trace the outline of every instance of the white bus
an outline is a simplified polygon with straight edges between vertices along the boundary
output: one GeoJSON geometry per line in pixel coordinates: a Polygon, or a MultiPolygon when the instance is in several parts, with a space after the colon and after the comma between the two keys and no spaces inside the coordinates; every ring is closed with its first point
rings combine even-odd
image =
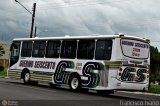
{"type": "Polygon", "coordinates": [[[69,85],[70,89],[75,91],[80,90],[83,88],[95,90],[99,93],[109,92],[110,94],[114,90],[148,90],[149,78],[150,52],[150,47],[148,39],[133,36],[118,34],[116,35],[104,35],[82,36],[76,36],[54,37],[32,38],[17,38],[13,40],[10,51],[10,59],[8,73],[9,77],[15,79],[23,79],[24,83],[28,83],[32,81],[42,82],[46,82],[53,86],[53,84],[60,85],[69,85]]]}

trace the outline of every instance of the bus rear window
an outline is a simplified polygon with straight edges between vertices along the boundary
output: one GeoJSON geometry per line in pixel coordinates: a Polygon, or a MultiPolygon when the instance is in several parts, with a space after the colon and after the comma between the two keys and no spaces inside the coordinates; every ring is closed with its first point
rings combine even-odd
{"type": "Polygon", "coordinates": [[[147,59],[149,56],[149,44],[144,42],[133,40],[125,39],[121,39],[121,46],[123,55],[131,58],[142,59],[147,59]]]}

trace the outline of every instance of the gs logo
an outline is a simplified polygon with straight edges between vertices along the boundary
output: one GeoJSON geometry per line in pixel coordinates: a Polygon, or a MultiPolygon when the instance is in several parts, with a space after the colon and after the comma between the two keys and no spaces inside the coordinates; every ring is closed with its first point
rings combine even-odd
{"type": "Polygon", "coordinates": [[[136,70],[135,68],[127,67],[123,70],[123,72],[120,79],[123,81],[131,81],[142,82],[146,79],[145,72],[146,74],[146,70],[144,69],[140,69],[136,70]]]}
{"type": "MultiPolygon", "coordinates": [[[[83,75],[81,76],[84,76],[88,78],[87,80],[82,80],[81,83],[83,87],[94,87],[98,85],[99,83],[100,78],[98,73],[94,73],[94,70],[101,70],[103,69],[103,65],[101,63],[93,62],[88,62],[83,66],[82,73],[83,75]]],[[[69,80],[69,78],[72,72],[66,70],[69,69],[74,69],[75,66],[73,62],[69,61],[62,61],[58,63],[54,76],[54,82],[60,84],[68,84],[69,80]]]]}

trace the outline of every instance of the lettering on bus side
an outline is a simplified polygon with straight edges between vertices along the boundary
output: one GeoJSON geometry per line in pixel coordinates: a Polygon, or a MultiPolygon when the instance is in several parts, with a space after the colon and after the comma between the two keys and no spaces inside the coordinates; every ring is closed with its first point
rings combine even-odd
{"type": "Polygon", "coordinates": [[[147,44],[135,43],[135,47],[145,48],[149,48],[149,45],[147,44]]]}
{"type": "Polygon", "coordinates": [[[136,70],[132,68],[128,67],[126,67],[123,71],[123,72],[121,76],[121,80],[124,81],[132,81],[134,76],[135,75],[130,72],[135,72],[136,70]]]}
{"type": "Polygon", "coordinates": [[[146,79],[145,72],[146,74],[146,70],[144,69],[138,69],[137,72],[135,68],[127,67],[123,70],[123,72],[121,76],[121,80],[124,81],[131,81],[142,82],[146,79]]]}
{"type": "Polygon", "coordinates": [[[145,69],[138,69],[137,72],[137,76],[139,76],[138,80],[136,81],[139,82],[143,82],[146,78],[145,74],[143,74],[147,72],[146,71],[145,69]]]}
{"type": "MultiPolygon", "coordinates": [[[[94,87],[98,85],[99,83],[100,77],[99,79],[99,74],[94,72],[95,70],[99,71],[97,70],[101,70],[103,69],[103,65],[100,63],[93,62],[89,62],[85,64],[82,70],[82,74],[83,74],[82,76],[88,77],[88,80],[82,80],[82,86],[85,87],[94,87]]],[[[60,84],[66,84],[68,83],[71,72],[70,72],[68,71],[70,70],[66,71],[66,68],[70,68],[73,69],[74,67],[74,63],[71,61],[62,61],[58,63],[54,76],[54,82],[60,84]]]]}
{"type": "Polygon", "coordinates": [[[60,84],[67,84],[69,80],[69,77],[71,73],[72,72],[66,71],[66,68],[70,68],[73,69],[74,67],[74,63],[71,61],[60,61],[57,66],[57,67],[55,71],[54,78],[54,82],[60,84]]]}
{"type": "Polygon", "coordinates": [[[93,62],[89,62],[85,64],[82,70],[83,76],[88,77],[88,80],[82,80],[82,86],[87,87],[94,87],[98,85],[100,80],[99,74],[94,72],[95,70],[99,71],[97,70],[102,70],[103,69],[103,65],[100,63],[93,62]]]}
{"type": "Polygon", "coordinates": [[[35,61],[35,63],[34,68],[38,68],[49,69],[54,69],[55,67],[55,62],[41,61],[35,61]]]}
{"type": "Polygon", "coordinates": [[[20,67],[31,67],[29,68],[33,67],[34,61],[25,60],[21,60],[19,64],[20,67]]]}
{"type": "Polygon", "coordinates": [[[148,44],[138,43],[131,41],[127,41],[123,40],[122,43],[124,45],[137,47],[142,48],[149,48],[149,45],[148,44]]]}
{"type": "Polygon", "coordinates": [[[140,57],[140,50],[142,49],[134,48],[133,47],[132,56],[140,57]]]}
{"type": "Polygon", "coordinates": [[[55,62],[43,61],[39,61],[25,60],[21,60],[19,64],[20,67],[33,68],[33,67],[36,68],[51,69],[54,69],[55,67],[56,62],[55,64],[55,62]]]}
{"type": "Polygon", "coordinates": [[[130,41],[122,41],[122,43],[123,45],[134,46],[134,42],[130,41]]]}

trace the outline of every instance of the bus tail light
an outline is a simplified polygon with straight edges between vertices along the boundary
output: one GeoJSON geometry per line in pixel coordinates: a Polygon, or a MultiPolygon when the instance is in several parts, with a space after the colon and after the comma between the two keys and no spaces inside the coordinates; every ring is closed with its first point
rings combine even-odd
{"type": "Polygon", "coordinates": [[[121,76],[122,74],[122,68],[119,68],[118,75],[121,76]]]}
{"type": "Polygon", "coordinates": [[[121,74],[123,73],[119,73],[119,76],[123,75],[121,74]]]}
{"type": "Polygon", "coordinates": [[[120,68],[119,70],[121,73],[122,69],[122,68],[120,68]]]}

